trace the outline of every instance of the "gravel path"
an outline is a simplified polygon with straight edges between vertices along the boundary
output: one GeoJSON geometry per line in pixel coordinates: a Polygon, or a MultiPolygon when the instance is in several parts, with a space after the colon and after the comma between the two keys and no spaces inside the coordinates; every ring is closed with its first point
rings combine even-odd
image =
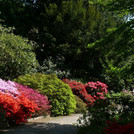
{"type": "Polygon", "coordinates": [[[77,134],[77,127],[73,124],[77,123],[78,118],[82,115],[80,114],[74,114],[69,116],[55,117],[50,117],[42,119],[31,121],[25,125],[13,128],[8,129],[1,132],[3,133],[0,134],[77,134]]]}

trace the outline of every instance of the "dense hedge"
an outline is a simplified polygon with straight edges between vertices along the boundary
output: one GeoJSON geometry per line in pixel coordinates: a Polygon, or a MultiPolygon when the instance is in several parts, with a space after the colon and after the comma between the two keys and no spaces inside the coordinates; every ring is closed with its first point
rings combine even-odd
{"type": "Polygon", "coordinates": [[[38,89],[40,92],[41,93],[47,96],[50,101],[51,107],[52,105],[51,111],[53,116],[62,115],[67,115],[74,112],[76,107],[76,102],[73,94],[69,86],[59,79],[54,74],[48,75],[38,73],[36,74],[30,75],[28,74],[23,76],[19,76],[16,80],[17,82],[21,84],[26,85],[34,89],[38,89]]]}
{"type": "Polygon", "coordinates": [[[10,28],[5,28],[0,25],[0,62],[0,75],[2,79],[12,79],[18,77],[19,75],[23,75],[27,73],[31,73],[36,71],[37,63],[35,54],[33,51],[33,49],[32,44],[29,44],[27,39],[20,37],[22,36],[17,36],[12,33],[10,28]]]}

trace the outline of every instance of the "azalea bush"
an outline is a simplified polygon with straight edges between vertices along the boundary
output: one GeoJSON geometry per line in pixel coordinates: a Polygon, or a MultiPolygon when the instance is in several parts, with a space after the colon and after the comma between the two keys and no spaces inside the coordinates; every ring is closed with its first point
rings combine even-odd
{"type": "Polygon", "coordinates": [[[85,88],[85,85],[84,84],[80,82],[76,82],[75,80],[71,81],[68,79],[63,79],[62,81],[68,84],[72,90],[74,94],[81,98],[86,104],[94,104],[92,103],[96,100],[89,94],[88,94],[85,88]]]}
{"type": "Polygon", "coordinates": [[[5,113],[5,119],[6,117],[5,124],[7,121],[10,125],[10,123],[14,123],[19,124],[21,122],[26,122],[26,119],[29,117],[31,117],[31,113],[33,113],[36,111],[34,110],[39,110],[38,106],[36,105],[37,104],[31,101],[22,94],[20,95],[16,95],[18,96],[14,97],[10,94],[8,93],[4,93],[0,92],[0,104],[2,112],[4,111],[5,113]]]}
{"type": "Polygon", "coordinates": [[[74,112],[76,108],[76,101],[74,96],[69,86],[62,81],[55,75],[54,74],[48,75],[38,73],[36,74],[29,75],[29,74],[23,76],[19,76],[15,81],[21,84],[26,85],[31,88],[34,89],[38,89],[40,93],[47,96],[50,101],[51,109],[51,115],[54,116],[63,115],[67,115],[73,113],[75,113],[74,112]]]}
{"type": "Polygon", "coordinates": [[[96,82],[88,82],[88,83],[84,85],[84,84],[80,82],[76,82],[75,80],[71,81],[68,79],[63,79],[63,82],[67,83],[71,88],[74,94],[80,97],[86,104],[91,105],[96,101],[99,99],[105,99],[104,95],[108,93],[107,87],[108,89],[107,85],[98,81],[96,82]]]}
{"type": "Polygon", "coordinates": [[[19,91],[23,92],[24,95],[30,100],[37,104],[37,105],[40,109],[40,110],[35,112],[34,116],[46,115],[50,114],[50,110],[51,108],[49,104],[48,98],[45,96],[41,94],[40,94],[38,90],[34,90],[31,88],[29,88],[26,86],[21,85],[17,83],[15,83],[16,86],[19,91]]]}
{"type": "Polygon", "coordinates": [[[19,124],[21,122],[25,122],[27,118],[31,116],[31,113],[33,113],[37,110],[39,110],[39,108],[36,103],[33,103],[35,102],[29,100],[22,92],[18,91],[18,88],[17,90],[15,83],[11,81],[7,81],[7,82],[1,79],[0,80],[0,103],[1,111],[5,113],[5,116],[6,122],[10,123],[11,122],[15,122],[13,123],[19,124]]]}
{"type": "Polygon", "coordinates": [[[47,97],[41,95],[37,92],[35,92],[31,89],[28,89],[28,88],[11,81],[5,81],[1,79],[0,80],[0,117],[2,117],[0,121],[1,127],[4,126],[8,126],[11,124],[18,124],[22,122],[26,122],[27,118],[29,118],[36,113],[38,116],[40,113],[41,110],[41,113],[45,113],[46,114],[49,110],[50,108],[49,103],[47,99],[47,97]]]}
{"type": "Polygon", "coordinates": [[[15,83],[9,80],[10,81],[7,81],[0,79],[0,92],[2,93],[6,93],[10,94],[15,97],[16,95],[20,95],[20,94],[17,88],[16,87],[15,83]]]}
{"type": "Polygon", "coordinates": [[[94,98],[96,100],[101,99],[105,99],[104,95],[108,93],[108,89],[107,91],[108,86],[105,84],[101,82],[97,81],[98,82],[87,82],[89,83],[85,84],[85,88],[88,94],[91,94],[94,98]]]}

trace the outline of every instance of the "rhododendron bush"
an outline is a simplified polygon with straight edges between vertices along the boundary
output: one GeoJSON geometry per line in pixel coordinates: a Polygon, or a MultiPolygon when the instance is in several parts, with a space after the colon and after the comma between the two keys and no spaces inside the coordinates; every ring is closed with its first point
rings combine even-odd
{"type": "Polygon", "coordinates": [[[11,120],[16,121],[16,125],[17,124],[21,122],[25,122],[27,118],[31,116],[31,113],[34,113],[36,109],[37,110],[39,109],[35,103],[31,101],[22,94],[17,96],[16,98],[14,97],[10,94],[0,92],[0,105],[3,109],[5,111],[5,115],[8,120],[11,120]]]}
{"type": "Polygon", "coordinates": [[[63,82],[67,83],[70,87],[75,95],[79,96],[85,103],[89,104],[90,102],[90,104],[94,102],[95,101],[93,97],[87,93],[87,90],[86,92],[85,87],[83,83],[74,81],[75,80],[71,81],[68,79],[63,79],[63,82]]]}
{"type": "Polygon", "coordinates": [[[104,94],[108,94],[106,93],[108,92],[106,84],[99,82],[100,81],[94,82],[87,82],[89,83],[84,85],[83,83],[74,81],[75,80],[71,81],[68,79],[63,79],[64,82],[68,84],[71,88],[74,94],[78,96],[87,104],[93,105],[91,104],[95,103],[93,102],[99,99],[105,99],[104,94]]]}
{"type": "Polygon", "coordinates": [[[47,97],[41,95],[37,92],[33,91],[32,89],[28,89],[28,88],[11,81],[5,81],[1,79],[0,80],[0,107],[1,112],[5,111],[5,118],[9,121],[16,122],[16,124],[19,124],[21,122],[25,122],[28,117],[29,117],[36,112],[41,110],[41,111],[46,113],[50,108],[49,103],[47,99],[47,97]]]}
{"type": "Polygon", "coordinates": [[[98,81],[96,82],[87,82],[89,83],[85,84],[85,88],[88,94],[91,94],[94,98],[95,100],[100,99],[105,99],[104,95],[108,93],[108,89],[107,91],[108,86],[105,84],[98,81]]]}
{"type": "Polygon", "coordinates": [[[45,115],[50,114],[50,107],[49,102],[47,97],[43,95],[38,93],[38,90],[36,90],[36,91],[30,88],[29,88],[26,86],[21,85],[17,83],[15,83],[17,88],[18,88],[19,91],[22,91],[27,98],[32,101],[35,102],[40,109],[40,110],[35,113],[36,115],[34,116],[39,115],[37,116],[41,115],[45,115]]]}

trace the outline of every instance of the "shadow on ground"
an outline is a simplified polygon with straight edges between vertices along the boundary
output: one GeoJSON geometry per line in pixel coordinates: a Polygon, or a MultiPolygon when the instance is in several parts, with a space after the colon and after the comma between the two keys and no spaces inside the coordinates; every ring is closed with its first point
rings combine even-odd
{"type": "Polygon", "coordinates": [[[21,126],[12,128],[5,130],[3,130],[0,134],[77,134],[77,127],[72,125],[64,124],[64,125],[53,123],[34,123],[32,124],[23,125],[21,126]]]}

